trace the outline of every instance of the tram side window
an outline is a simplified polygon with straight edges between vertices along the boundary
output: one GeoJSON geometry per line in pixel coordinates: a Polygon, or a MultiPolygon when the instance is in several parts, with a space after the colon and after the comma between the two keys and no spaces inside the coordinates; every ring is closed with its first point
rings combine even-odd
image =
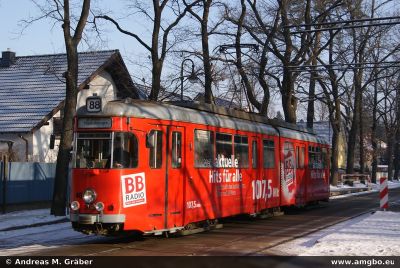
{"type": "MultiPolygon", "coordinates": [[[[115,168],[136,168],[138,164],[138,141],[136,136],[131,133],[120,132],[116,132],[114,138],[113,160],[112,167],[115,168]]],[[[110,167],[111,158],[110,157],[107,163],[107,167],[110,167]]]]}
{"type": "Polygon", "coordinates": [[[232,144],[232,135],[228,134],[220,133],[216,133],[216,150],[217,162],[220,163],[225,163],[227,162],[223,160],[225,159],[231,159],[232,155],[233,155],[232,144]]]}
{"type": "Polygon", "coordinates": [[[314,168],[315,156],[316,158],[315,154],[316,156],[315,151],[315,147],[313,146],[309,146],[308,149],[309,157],[308,155],[309,161],[309,168],[314,168]]]}
{"type": "Polygon", "coordinates": [[[234,138],[234,147],[235,157],[238,161],[238,167],[241,168],[248,168],[249,166],[249,152],[248,137],[244,136],[235,135],[234,138]]]}
{"type": "Polygon", "coordinates": [[[266,168],[274,168],[275,164],[275,150],[274,141],[272,140],[263,140],[263,167],[266,168]]]}
{"type": "Polygon", "coordinates": [[[258,150],[257,141],[254,140],[252,143],[252,166],[253,168],[257,168],[258,164],[258,150]]]}
{"type": "Polygon", "coordinates": [[[206,168],[211,167],[213,166],[214,150],[214,134],[212,131],[200,130],[195,130],[194,134],[195,152],[195,167],[200,168],[206,168]]]}
{"type": "Polygon", "coordinates": [[[297,153],[296,155],[297,159],[296,163],[297,161],[297,167],[301,169],[305,168],[304,167],[305,159],[305,147],[297,147],[297,153]]]}
{"type": "Polygon", "coordinates": [[[175,168],[180,168],[182,164],[182,137],[181,132],[172,132],[172,167],[175,168]]]}
{"type": "Polygon", "coordinates": [[[322,169],[323,167],[321,151],[321,148],[319,147],[313,146],[309,146],[309,167],[313,169],[322,169]]]}
{"type": "Polygon", "coordinates": [[[151,130],[147,137],[147,146],[150,150],[149,151],[149,164],[150,168],[161,168],[162,164],[162,131],[156,130],[151,130]]]}
{"type": "Polygon", "coordinates": [[[322,148],[322,168],[328,167],[330,159],[330,158],[327,148],[322,148]]]}

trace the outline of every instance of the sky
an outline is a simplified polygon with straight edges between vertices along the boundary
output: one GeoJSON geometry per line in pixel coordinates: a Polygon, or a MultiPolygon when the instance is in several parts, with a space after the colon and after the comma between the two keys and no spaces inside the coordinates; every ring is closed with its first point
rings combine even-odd
{"type": "MultiPolygon", "coordinates": [[[[24,56],[65,53],[64,39],[61,24],[50,18],[46,18],[36,21],[25,28],[23,21],[38,17],[43,13],[33,2],[43,3],[47,1],[51,2],[54,0],[0,0],[0,50],[5,52],[8,48],[19,56],[24,56]]],[[[148,51],[133,38],[119,32],[114,25],[104,20],[98,20],[101,40],[94,31],[93,24],[87,24],[85,30],[89,30],[90,34],[87,43],[83,40],[78,47],[78,51],[111,50],[118,49],[120,52],[134,82],[151,86],[151,59],[148,51]]],[[[92,0],[91,6],[96,14],[102,13],[116,19],[122,28],[136,34],[142,38],[147,45],[151,46],[152,23],[141,13],[134,9],[129,9],[126,5],[133,4],[133,0],[92,0]]],[[[180,85],[167,77],[171,73],[177,77],[183,58],[167,57],[163,70],[164,86],[171,91],[180,85]]],[[[192,84],[185,81],[188,86],[195,87],[196,91],[203,91],[201,83],[192,84]]],[[[73,3],[78,3],[75,14],[80,14],[81,0],[69,0],[73,3]]],[[[163,16],[163,23],[166,24],[171,17],[167,10],[163,16]]],[[[146,10],[151,10],[151,2],[141,1],[147,5],[146,10]]],[[[200,69],[201,63],[197,62],[196,70],[200,69]]]]}
{"type": "MultiPolygon", "coordinates": [[[[28,20],[31,18],[36,18],[42,14],[38,7],[34,3],[34,1],[42,3],[47,0],[0,0],[0,50],[5,51],[8,49],[16,53],[17,57],[22,56],[65,53],[64,39],[62,29],[60,24],[49,18],[38,20],[24,28],[23,20],[28,20]]],[[[102,31],[101,42],[92,34],[89,39],[90,45],[82,41],[79,47],[79,51],[118,49],[121,54],[134,82],[144,84],[150,87],[151,75],[149,53],[134,39],[121,33],[109,22],[101,21],[100,26],[102,31]]],[[[142,14],[126,8],[127,4],[135,1],[128,0],[115,0],[111,1],[103,0],[92,0],[92,6],[96,10],[100,10],[105,14],[117,19],[122,28],[135,33],[142,37],[147,44],[151,44],[151,39],[152,25],[142,14]]],[[[171,91],[180,86],[177,80],[168,79],[167,74],[179,75],[180,67],[183,58],[175,57],[166,58],[164,65],[163,74],[165,81],[164,86],[171,91]]],[[[190,92],[198,92],[203,91],[201,83],[189,83],[185,82],[185,88],[189,88],[186,94],[197,95],[190,92]]],[[[218,45],[220,41],[216,43],[211,40],[211,51],[218,45]]],[[[201,69],[201,63],[197,60],[195,70],[201,69]]],[[[88,24],[85,29],[92,29],[92,25],[88,24]]],[[[164,24],[168,19],[168,13],[164,18],[164,24]]],[[[80,4],[81,0],[70,0],[80,4]]],[[[275,100],[274,100],[270,107],[274,106],[275,100]]],[[[215,91],[214,94],[222,94],[215,91]]],[[[281,103],[277,99],[275,103],[281,103]]],[[[281,110],[279,107],[274,110],[281,110]]]]}
{"type": "MultiPolygon", "coordinates": [[[[32,0],[0,0],[0,50],[5,52],[8,48],[19,56],[23,56],[60,53],[65,53],[64,39],[62,29],[60,24],[51,19],[43,19],[36,21],[28,27],[24,29],[24,25],[23,20],[37,17],[41,14],[39,8],[34,4],[32,0]]],[[[90,47],[82,41],[79,51],[98,50],[119,49],[129,70],[134,78],[139,79],[148,74],[141,69],[137,64],[139,58],[146,58],[145,51],[133,38],[125,36],[117,31],[109,24],[102,23],[102,27],[103,33],[102,37],[104,41],[100,43],[92,36],[90,47]]],[[[128,14],[124,11],[124,6],[127,1],[122,0],[118,1],[92,0],[92,6],[106,11],[106,14],[111,16],[117,14],[121,17],[120,22],[125,28],[136,32],[145,38],[146,41],[150,42],[150,33],[146,27],[142,15],[138,14],[133,17],[124,17],[128,14]]],[[[91,28],[91,25],[86,26],[91,28]]]]}
{"type": "MultiPolygon", "coordinates": [[[[50,19],[44,19],[36,21],[28,27],[24,29],[22,21],[31,18],[37,17],[41,14],[39,9],[32,0],[0,0],[0,50],[5,52],[8,48],[19,56],[65,53],[64,40],[61,25],[50,19]]],[[[148,87],[151,76],[148,52],[136,41],[132,38],[120,33],[109,23],[101,22],[101,25],[103,42],[100,43],[94,36],[91,36],[89,46],[83,42],[79,51],[119,49],[122,56],[134,81],[138,83],[143,83],[143,79],[148,87]]],[[[103,0],[92,0],[92,6],[97,10],[101,10],[106,14],[116,18],[123,28],[136,33],[143,38],[150,45],[151,29],[151,24],[142,14],[126,8],[127,3],[135,2],[130,0],[115,0],[111,1],[103,0]]],[[[169,68],[175,68],[173,73],[178,74],[178,70],[182,59],[178,59],[172,58],[165,65],[164,74],[168,73],[169,68]]],[[[400,0],[395,0],[386,4],[384,11],[395,9],[400,0]]],[[[271,105],[273,109],[281,111],[279,96],[271,105]]],[[[298,115],[299,119],[304,118],[304,106],[299,108],[298,115]]],[[[81,3],[81,0],[71,0],[71,2],[81,3]]],[[[197,90],[201,89],[201,85],[190,85],[196,86],[197,90]]],[[[33,0],[38,2],[44,2],[47,0],[33,0]]],[[[212,49],[219,44],[211,44],[212,49]]],[[[91,24],[86,27],[91,29],[91,24]]]]}

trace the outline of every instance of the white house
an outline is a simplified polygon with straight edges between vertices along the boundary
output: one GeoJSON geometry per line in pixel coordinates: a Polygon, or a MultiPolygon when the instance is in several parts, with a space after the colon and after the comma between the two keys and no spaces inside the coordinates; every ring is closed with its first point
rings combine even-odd
{"type": "MultiPolygon", "coordinates": [[[[14,161],[55,162],[57,154],[57,147],[60,136],[63,104],[65,99],[65,80],[63,76],[67,68],[67,61],[66,54],[38,55],[17,57],[15,53],[10,51],[4,51],[0,60],[0,156],[7,155],[14,161]],[[56,137],[55,149],[50,149],[50,137],[53,133],[56,137]]],[[[77,108],[86,105],[86,97],[96,94],[102,97],[103,106],[107,101],[125,97],[138,98],[144,98],[134,85],[118,50],[109,51],[102,51],[79,53],[79,76],[78,80],[79,90],[77,108]]]]}

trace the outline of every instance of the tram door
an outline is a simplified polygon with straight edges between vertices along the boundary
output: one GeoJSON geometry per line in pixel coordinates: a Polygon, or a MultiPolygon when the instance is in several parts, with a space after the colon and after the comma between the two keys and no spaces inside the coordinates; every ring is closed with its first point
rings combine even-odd
{"type": "Polygon", "coordinates": [[[171,228],[183,226],[183,181],[185,169],[185,152],[184,148],[185,140],[185,132],[183,127],[173,126],[168,126],[167,130],[168,139],[168,143],[167,145],[168,149],[166,153],[167,164],[166,189],[166,213],[167,217],[166,222],[166,228],[171,228]]]}
{"type": "Polygon", "coordinates": [[[149,169],[146,175],[146,190],[149,195],[147,210],[145,213],[149,215],[148,222],[151,228],[156,229],[167,229],[182,226],[183,222],[183,176],[185,156],[184,153],[184,144],[185,133],[183,127],[158,125],[149,125],[149,129],[147,129],[146,146],[148,149],[148,157],[149,169]]]}
{"type": "Polygon", "coordinates": [[[166,214],[166,184],[167,176],[166,169],[168,160],[165,153],[168,147],[167,142],[168,141],[167,136],[168,128],[165,126],[157,124],[149,124],[146,130],[147,134],[146,133],[147,163],[148,167],[145,173],[145,183],[144,183],[147,195],[147,204],[146,209],[142,214],[148,216],[147,219],[148,227],[152,230],[158,230],[165,229],[167,215],[166,214]]]}
{"type": "Polygon", "coordinates": [[[296,143],[296,175],[297,180],[296,197],[296,204],[305,204],[306,200],[306,189],[307,185],[306,172],[305,161],[306,149],[306,145],[302,143],[296,143]]]}

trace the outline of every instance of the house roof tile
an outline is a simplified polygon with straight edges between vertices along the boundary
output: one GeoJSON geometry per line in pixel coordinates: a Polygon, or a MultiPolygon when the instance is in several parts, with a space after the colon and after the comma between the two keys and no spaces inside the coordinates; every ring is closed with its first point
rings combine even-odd
{"type": "MultiPolygon", "coordinates": [[[[17,57],[15,63],[8,67],[0,67],[0,132],[4,133],[11,132],[30,132],[38,123],[55,109],[65,98],[65,80],[63,74],[67,69],[67,59],[66,54],[54,54],[48,55],[25,56],[17,57]]],[[[79,53],[79,67],[78,86],[83,83],[112,57],[119,50],[111,50],[107,51],[100,51],[79,53]]]]}

